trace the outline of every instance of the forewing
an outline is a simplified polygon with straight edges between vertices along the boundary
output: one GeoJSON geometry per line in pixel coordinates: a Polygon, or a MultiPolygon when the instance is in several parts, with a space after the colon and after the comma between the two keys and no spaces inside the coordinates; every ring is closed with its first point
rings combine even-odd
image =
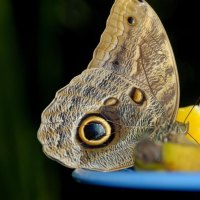
{"type": "Polygon", "coordinates": [[[141,2],[137,0],[116,0],[111,10],[110,16],[107,21],[106,28],[101,37],[100,43],[94,51],[93,58],[88,67],[89,68],[95,68],[102,67],[106,69],[114,71],[117,73],[139,81],[143,84],[148,86],[149,91],[158,101],[163,107],[169,119],[173,121],[176,115],[179,104],[179,82],[177,69],[172,48],[165,30],[158,16],[157,15],[147,2],[141,2]]]}

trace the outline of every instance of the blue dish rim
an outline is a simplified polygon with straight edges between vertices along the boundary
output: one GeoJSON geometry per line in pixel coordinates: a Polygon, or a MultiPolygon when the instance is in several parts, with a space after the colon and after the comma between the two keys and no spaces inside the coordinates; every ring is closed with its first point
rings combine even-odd
{"type": "Polygon", "coordinates": [[[136,171],[132,169],[126,169],[113,172],[101,172],[89,170],[81,169],[77,169],[73,171],[72,176],[77,182],[81,183],[107,187],[112,187],[132,189],[156,190],[160,190],[183,191],[200,191],[200,172],[178,172],[156,171],[136,171]]]}

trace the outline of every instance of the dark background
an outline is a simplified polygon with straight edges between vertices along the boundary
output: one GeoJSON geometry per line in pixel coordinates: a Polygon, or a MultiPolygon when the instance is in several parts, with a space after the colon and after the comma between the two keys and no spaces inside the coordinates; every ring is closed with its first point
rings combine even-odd
{"type": "MultiPolygon", "coordinates": [[[[50,102],[53,98],[56,91],[67,84],[74,76],[79,74],[87,65],[91,59],[93,51],[99,41],[100,36],[105,27],[105,23],[111,7],[113,0],[31,0],[27,1],[23,0],[0,0],[0,121],[0,181],[1,199],[41,199],[45,200],[64,199],[70,199],[69,194],[80,194],[86,197],[96,191],[102,196],[102,191],[116,193],[125,192],[121,190],[107,189],[98,187],[86,186],[74,182],[71,176],[72,171],[49,159],[42,152],[41,146],[37,139],[37,132],[40,122],[40,116],[42,111],[50,102]]],[[[165,27],[171,42],[176,58],[180,78],[181,94],[180,105],[184,106],[195,103],[200,94],[199,88],[200,82],[199,72],[200,72],[199,64],[200,53],[199,48],[200,44],[199,39],[200,34],[199,29],[199,8],[194,1],[170,0],[149,0],[150,5],[153,7],[161,19],[165,27]]],[[[136,191],[124,191],[128,194],[139,194],[141,198],[144,191],[136,191]]],[[[186,193],[178,193],[179,196],[184,196],[186,193]]],[[[159,191],[161,196],[166,194],[159,191]]],[[[155,193],[147,191],[150,195],[155,193]]]]}

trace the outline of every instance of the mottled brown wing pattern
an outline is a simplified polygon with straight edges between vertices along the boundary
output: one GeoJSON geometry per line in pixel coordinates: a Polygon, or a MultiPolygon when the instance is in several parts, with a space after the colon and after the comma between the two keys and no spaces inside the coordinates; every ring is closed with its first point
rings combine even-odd
{"type": "Polygon", "coordinates": [[[108,171],[116,170],[132,166],[134,165],[135,148],[136,144],[144,138],[149,138],[153,140],[160,140],[168,132],[178,126],[177,124],[171,125],[173,121],[178,107],[179,99],[179,84],[177,71],[173,53],[168,39],[164,29],[158,17],[153,10],[146,2],[137,0],[115,0],[108,19],[106,28],[102,36],[99,44],[94,52],[93,58],[87,69],[77,76],[72,79],[70,83],[58,91],[54,99],[48,107],[42,112],[41,123],[38,133],[38,138],[42,145],[44,153],[49,157],[70,168],[83,168],[95,170],[108,171]]]}
{"type": "Polygon", "coordinates": [[[101,37],[100,42],[94,52],[93,58],[88,67],[91,68],[103,67],[106,69],[112,70],[118,73],[131,77],[140,81],[144,84],[148,85],[150,91],[163,106],[166,111],[168,118],[174,121],[179,104],[179,79],[173,52],[166,32],[159,18],[152,8],[145,2],[142,3],[136,0],[116,0],[114,4],[107,22],[106,28],[101,37]]]}

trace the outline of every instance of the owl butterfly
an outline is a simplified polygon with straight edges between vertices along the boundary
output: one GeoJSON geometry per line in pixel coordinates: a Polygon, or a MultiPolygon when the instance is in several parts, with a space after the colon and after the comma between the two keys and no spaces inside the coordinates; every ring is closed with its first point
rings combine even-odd
{"type": "Polygon", "coordinates": [[[161,140],[170,132],[174,132],[178,134],[185,133],[186,126],[175,121],[176,114],[179,104],[179,79],[173,52],[167,35],[161,22],[156,14],[146,1],[139,0],[115,0],[104,32],[101,37],[100,42],[94,52],[93,57],[86,70],[79,75],[73,78],[69,84],[57,92],[55,98],[42,114],[40,127],[38,131],[38,139],[42,143],[44,153],[49,157],[70,168],[81,168],[104,171],[111,171],[134,166],[134,153],[136,144],[144,138],[149,138],[153,140],[161,140]]]}

